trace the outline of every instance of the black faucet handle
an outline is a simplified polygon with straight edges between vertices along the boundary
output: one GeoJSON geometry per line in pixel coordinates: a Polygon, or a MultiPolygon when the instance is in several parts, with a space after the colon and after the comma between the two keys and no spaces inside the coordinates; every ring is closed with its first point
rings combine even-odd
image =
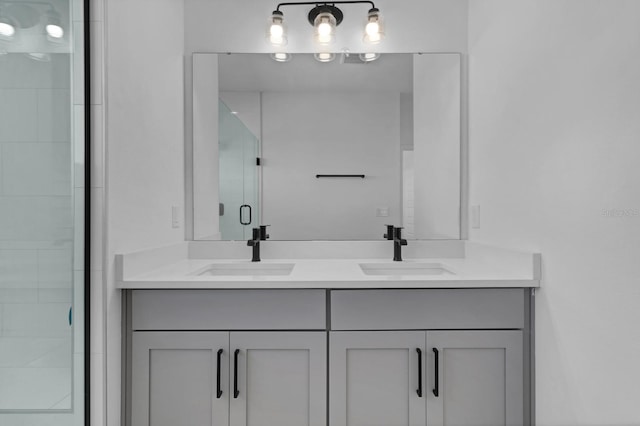
{"type": "Polygon", "coordinates": [[[272,226],[270,225],[260,225],[260,234],[259,236],[260,240],[265,240],[269,238],[271,237],[269,236],[271,235],[267,234],[267,227],[272,226]]]}
{"type": "Polygon", "coordinates": [[[402,231],[403,227],[395,227],[394,230],[394,240],[398,240],[398,242],[402,245],[407,245],[407,240],[402,238],[402,231]]]}
{"type": "Polygon", "coordinates": [[[382,237],[388,240],[393,240],[394,238],[394,229],[395,229],[394,225],[390,225],[386,224],[385,226],[387,227],[387,232],[382,237]]]}

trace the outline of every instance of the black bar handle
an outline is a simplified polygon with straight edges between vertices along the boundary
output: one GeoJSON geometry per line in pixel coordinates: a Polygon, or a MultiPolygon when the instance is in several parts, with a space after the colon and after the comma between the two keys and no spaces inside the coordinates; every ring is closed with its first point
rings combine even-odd
{"type": "Polygon", "coordinates": [[[437,348],[433,348],[434,356],[435,354],[434,381],[434,386],[433,393],[435,397],[439,397],[439,352],[437,348]]]}
{"type": "Polygon", "coordinates": [[[422,381],[422,352],[420,348],[416,348],[416,349],[418,356],[418,383],[417,396],[421,398],[423,394],[422,381]]]}
{"type": "Polygon", "coordinates": [[[240,217],[239,217],[241,225],[250,225],[252,221],[252,209],[250,205],[244,204],[240,206],[240,217]],[[249,209],[249,218],[248,222],[244,222],[243,219],[243,208],[245,208],[245,207],[249,209]]]}
{"type": "Polygon", "coordinates": [[[237,349],[234,352],[234,399],[238,398],[240,391],[239,393],[238,386],[238,356],[240,351],[241,350],[237,349]]]}
{"type": "Polygon", "coordinates": [[[395,232],[394,231],[394,225],[387,225],[389,224],[385,225],[387,229],[387,231],[384,235],[383,233],[383,238],[384,238],[388,240],[393,240],[395,232]]]}
{"type": "Polygon", "coordinates": [[[221,389],[221,358],[223,351],[223,349],[219,349],[217,352],[217,398],[220,399],[223,393],[221,389]]]}
{"type": "Polygon", "coordinates": [[[365,175],[363,174],[316,174],[316,178],[334,178],[332,177],[341,178],[352,178],[352,177],[365,179],[365,175]]]}

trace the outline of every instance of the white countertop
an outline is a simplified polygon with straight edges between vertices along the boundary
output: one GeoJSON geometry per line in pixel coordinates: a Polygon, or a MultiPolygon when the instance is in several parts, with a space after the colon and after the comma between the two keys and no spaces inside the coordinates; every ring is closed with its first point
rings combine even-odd
{"type": "Polygon", "coordinates": [[[540,254],[526,253],[462,242],[464,249],[463,255],[447,253],[452,257],[427,257],[406,259],[402,262],[395,262],[387,258],[289,258],[263,259],[259,265],[246,259],[230,258],[216,258],[194,259],[188,256],[195,251],[188,244],[150,250],[117,257],[117,271],[118,289],[219,289],[330,288],[336,289],[353,288],[429,288],[540,287],[540,254]],[[294,264],[293,269],[286,275],[200,275],[211,265],[230,265],[235,268],[276,267],[283,264],[294,264]],[[366,275],[359,264],[373,264],[382,267],[418,267],[424,264],[439,265],[447,272],[431,275],[366,275]]]}

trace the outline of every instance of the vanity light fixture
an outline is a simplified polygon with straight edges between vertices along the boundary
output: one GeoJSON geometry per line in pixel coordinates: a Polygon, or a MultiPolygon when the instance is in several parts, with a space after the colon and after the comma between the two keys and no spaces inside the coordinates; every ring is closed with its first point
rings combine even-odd
{"type": "Polygon", "coordinates": [[[384,38],[383,26],[379,9],[377,9],[372,1],[364,0],[352,0],[350,1],[318,2],[301,2],[279,3],[276,9],[272,12],[267,31],[267,38],[270,43],[275,46],[282,46],[286,44],[287,40],[286,29],[284,25],[284,15],[280,8],[284,6],[305,5],[311,5],[315,6],[309,12],[307,18],[309,22],[314,28],[314,38],[317,43],[323,46],[331,44],[334,40],[337,26],[343,21],[344,16],[342,11],[335,5],[340,4],[369,4],[371,7],[368,12],[363,39],[364,43],[377,44],[384,38]]]}

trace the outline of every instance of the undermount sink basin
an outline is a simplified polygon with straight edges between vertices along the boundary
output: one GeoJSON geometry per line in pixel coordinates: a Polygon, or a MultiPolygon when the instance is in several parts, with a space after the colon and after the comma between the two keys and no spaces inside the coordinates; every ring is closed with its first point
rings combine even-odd
{"type": "Polygon", "coordinates": [[[408,263],[401,262],[393,264],[385,263],[361,263],[359,265],[364,274],[368,275],[387,276],[406,276],[433,275],[453,274],[453,272],[449,271],[440,263],[408,263]]]}
{"type": "Polygon", "coordinates": [[[195,272],[195,275],[202,276],[285,276],[290,274],[294,266],[292,263],[254,263],[249,262],[245,263],[221,263],[211,264],[199,271],[195,272]]]}

